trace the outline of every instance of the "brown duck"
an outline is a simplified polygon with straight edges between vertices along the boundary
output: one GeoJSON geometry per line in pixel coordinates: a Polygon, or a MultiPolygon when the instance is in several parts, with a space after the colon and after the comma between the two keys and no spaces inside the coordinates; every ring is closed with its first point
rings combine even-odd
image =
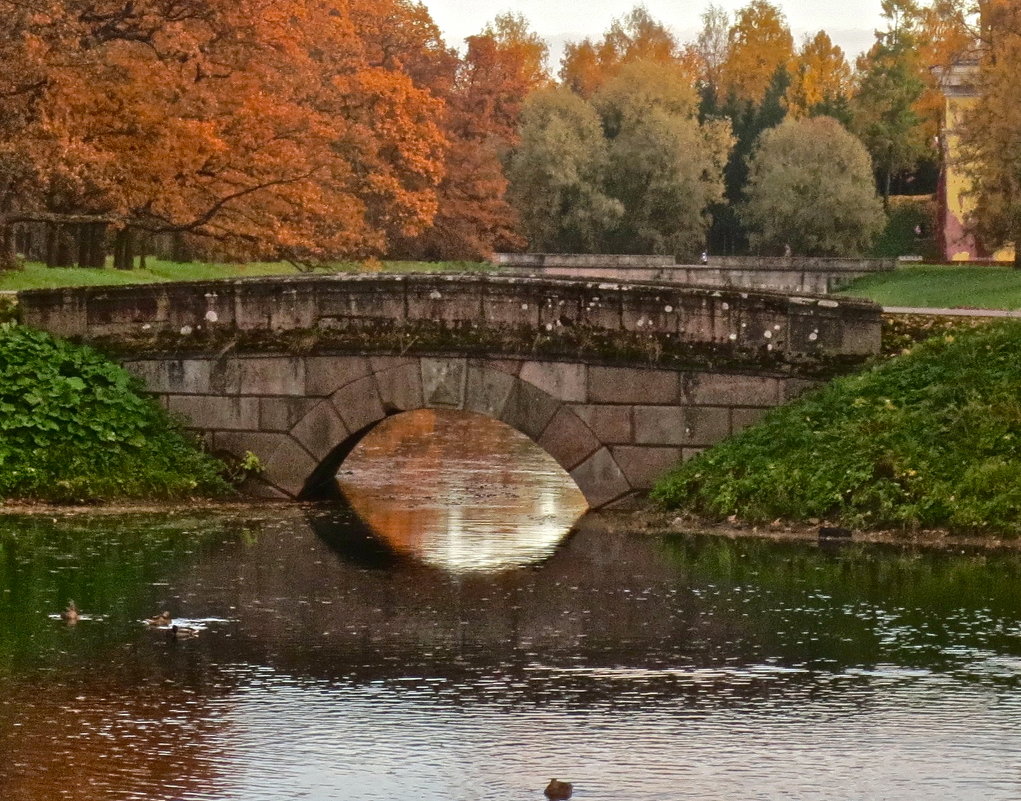
{"type": "Polygon", "coordinates": [[[550,801],[564,801],[571,798],[573,791],[573,784],[552,778],[543,792],[550,801]]]}
{"type": "Polygon", "coordinates": [[[80,615],[74,600],[69,600],[67,608],[60,615],[61,619],[65,621],[69,624],[75,624],[79,619],[80,615]]]}

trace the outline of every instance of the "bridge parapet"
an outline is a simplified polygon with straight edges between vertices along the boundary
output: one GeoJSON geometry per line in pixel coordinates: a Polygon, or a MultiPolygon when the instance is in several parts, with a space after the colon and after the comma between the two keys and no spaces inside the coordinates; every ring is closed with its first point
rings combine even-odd
{"type": "Polygon", "coordinates": [[[532,352],[536,350],[613,355],[620,349],[661,362],[696,356],[761,364],[846,357],[854,359],[878,352],[881,325],[879,308],[870,302],[796,295],[694,287],[648,282],[618,282],[482,275],[366,275],[362,274],[276,278],[30,291],[19,294],[22,322],[70,338],[183,348],[215,338],[249,334],[313,332],[338,346],[405,348],[408,337],[426,348],[448,350],[460,344],[469,350],[532,352]]]}

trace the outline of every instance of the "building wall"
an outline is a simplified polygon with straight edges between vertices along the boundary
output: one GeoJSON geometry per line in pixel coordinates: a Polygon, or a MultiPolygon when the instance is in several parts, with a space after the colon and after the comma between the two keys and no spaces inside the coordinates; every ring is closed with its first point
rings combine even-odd
{"type": "Polygon", "coordinates": [[[1000,261],[1013,261],[1015,249],[1008,247],[992,252],[986,251],[966,229],[967,222],[975,207],[973,199],[968,196],[970,182],[961,165],[959,129],[963,118],[977,102],[978,94],[974,84],[978,69],[977,61],[956,65],[944,73],[942,80],[946,101],[941,142],[943,153],[943,165],[939,187],[940,243],[943,258],[948,261],[969,261],[978,259],[1000,261]]]}

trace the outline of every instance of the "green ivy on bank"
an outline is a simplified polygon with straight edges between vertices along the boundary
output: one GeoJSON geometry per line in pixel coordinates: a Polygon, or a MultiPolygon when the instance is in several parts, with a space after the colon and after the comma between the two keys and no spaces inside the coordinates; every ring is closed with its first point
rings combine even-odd
{"type": "Polygon", "coordinates": [[[23,499],[62,502],[91,502],[124,499],[164,499],[223,494],[228,487],[218,474],[221,464],[199,451],[157,403],[144,396],[139,382],[118,366],[91,349],[57,340],[46,334],[16,325],[0,325],[0,499],[23,499]]]}
{"type": "Polygon", "coordinates": [[[791,404],[771,411],[762,423],[690,460],[660,481],[652,494],[662,505],[720,519],[734,515],[747,522],[825,520],[863,528],[943,528],[955,531],[1021,535],[1021,323],[1010,321],[933,338],[865,372],[841,378],[791,404]]]}

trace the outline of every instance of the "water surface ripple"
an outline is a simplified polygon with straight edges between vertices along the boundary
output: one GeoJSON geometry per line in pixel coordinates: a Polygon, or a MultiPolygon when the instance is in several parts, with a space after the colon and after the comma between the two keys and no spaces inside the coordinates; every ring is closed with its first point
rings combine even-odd
{"type": "MultiPolygon", "coordinates": [[[[625,534],[592,517],[538,549],[533,527],[514,556],[510,507],[534,515],[533,501],[518,500],[502,506],[500,544],[478,560],[463,538],[484,535],[480,515],[458,529],[458,547],[442,546],[442,517],[386,511],[382,532],[338,507],[120,516],[0,517],[0,800],[282,801],[286,799],[537,799],[551,776],[574,781],[576,799],[735,799],[1007,801],[1021,797],[1021,556],[935,553],[852,545],[832,552],[805,544],[625,534]],[[198,637],[177,641],[140,621],[162,609],[204,624],[198,637]],[[71,626],[53,618],[71,597],[93,618],[71,626]]],[[[401,470],[412,481],[411,455],[403,455],[401,470]]],[[[392,487],[391,479],[370,475],[364,482],[392,487]]]]}

